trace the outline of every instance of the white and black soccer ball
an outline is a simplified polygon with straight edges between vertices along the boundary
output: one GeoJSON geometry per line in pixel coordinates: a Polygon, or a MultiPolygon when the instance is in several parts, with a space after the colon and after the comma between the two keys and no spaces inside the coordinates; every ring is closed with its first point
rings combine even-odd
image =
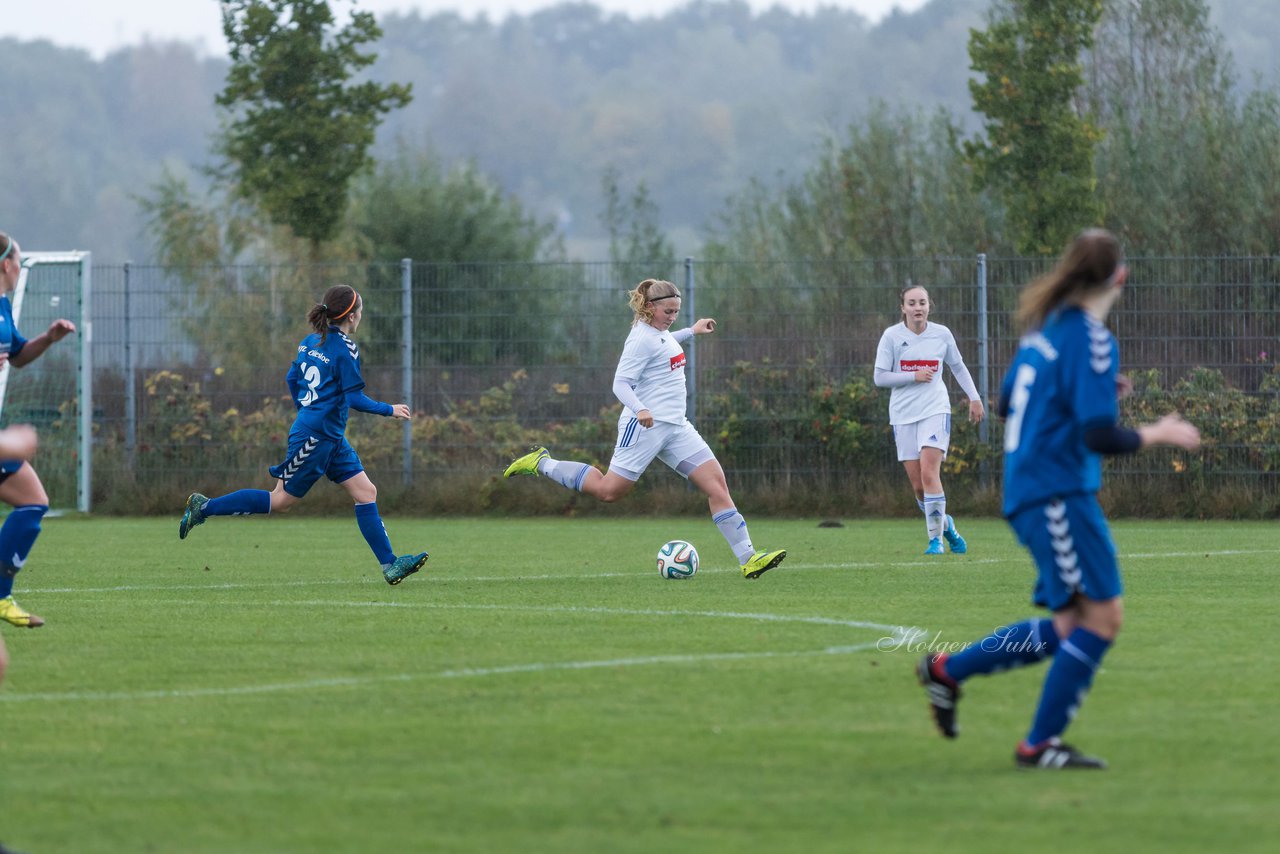
{"type": "Polygon", "coordinates": [[[681,540],[673,540],[663,545],[659,550],[657,556],[657,565],[659,573],[663,578],[672,580],[690,578],[696,573],[699,565],[699,557],[696,549],[691,543],[681,540]]]}

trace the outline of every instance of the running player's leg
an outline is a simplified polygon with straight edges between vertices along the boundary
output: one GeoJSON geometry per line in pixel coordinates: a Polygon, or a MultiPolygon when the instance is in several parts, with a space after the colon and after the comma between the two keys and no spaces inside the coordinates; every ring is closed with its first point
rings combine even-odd
{"type": "Polygon", "coordinates": [[[670,423],[658,422],[647,428],[641,426],[636,419],[624,416],[619,419],[617,440],[607,472],[603,474],[591,467],[580,476],[577,489],[607,503],[616,501],[628,494],[651,463],[661,452],[679,427],[670,423]]]}
{"type": "Polygon", "coordinates": [[[943,452],[938,448],[927,446],[921,448],[919,462],[921,483],[923,494],[922,499],[928,536],[931,548],[936,545],[941,554],[942,537],[946,527],[946,501],[941,482],[940,474],[943,452]]]}
{"type": "Polygon", "coordinates": [[[737,509],[731,496],[723,469],[706,443],[687,421],[661,454],[662,459],[706,495],[712,519],[735,555],[746,578],[754,579],[781,563],[786,556],[786,550],[755,550],[745,518],[737,509]]]}
{"type": "Polygon", "coordinates": [[[203,507],[202,516],[247,515],[257,515],[269,513],[274,509],[271,493],[267,490],[246,488],[211,499],[203,507]]]}
{"type": "Polygon", "coordinates": [[[310,488],[323,474],[335,447],[335,443],[305,434],[291,434],[284,462],[270,467],[268,471],[278,481],[273,491],[258,489],[242,489],[211,499],[199,493],[189,494],[179,526],[180,538],[185,539],[192,529],[212,516],[235,516],[256,515],[286,511],[306,494],[310,488]]]}
{"type": "Polygon", "coordinates": [[[342,487],[353,500],[355,517],[358,528],[382,570],[384,578],[390,585],[396,585],[419,570],[429,558],[426,551],[397,556],[392,546],[377,504],[377,489],[365,471],[358,455],[345,438],[337,443],[325,472],[327,477],[342,487]]]}
{"type": "Polygon", "coordinates": [[[0,529],[0,618],[14,625],[31,628],[43,625],[43,619],[22,609],[13,599],[12,590],[16,574],[21,570],[41,530],[41,521],[48,509],[48,498],[40,479],[30,463],[17,461],[12,465],[6,463],[3,470],[6,475],[0,483],[0,500],[13,507],[0,529]]]}
{"type": "Polygon", "coordinates": [[[930,547],[927,553],[934,554],[942,553],[942,539],[947,529],[946,499],[941,480],[941,466],[949,446],[950,430],[950,414],[938,414],[924,418],[915,424],[915,436],[920,464],[920,481],[930,547]]]}
{"type": "Polygon", "coordinates": [[[618,452],[627,451],[627,460],[620,471],[602,472],[590,463],[556,459],[544,448],[537,448],[512,462],[503,473],[505,479],[514,475],[541,475],[568,489],[583,493],[606,503],[611,503],[631,491],[640,475],[653,459],[653,454],[645,458],[646,451],[653,443],[652,437],[645,437],[649,442],[641,442],[641,438],[661,425],[646,430],[632,417],[622,417],[618,423],[618,441],[614,451],[614,458],[618,458],[618,452]]]}
{"type": "Polygon", "coordinates": [[[1078,710],[1105,655],[1118,634],[1123,620],[1122,586],[1114,547],[1096,496],[1077,495],[1026,508],[1010,520],[1022,543],[1029,549],[1038,568],[1035,602],[1053,610],[1054,632],[1060,640],[1046,675],[1032,726],[1014,754],[1019,766],[1101,768],[1106,763],[1084,755],[1059,740],[1078,710]]]}
{"type": "Polygon", "coordinates": [[[926,520],[926,531],[927,529],[927,517],[925,505],[923,499],[924,494],[920,472],[920,461],[918,457],[911,459],[903,460],[902,464],[909,481],[919,509],[926,520]]]}
{"type": "Polygon", "coordinates": [[[352,499],[354,504],[354,513],[359,530],[369,546],[380,566],[385,567],[393,563],[397,556],[393,550],[377,504],[377,488],[362,469],[338,482],[352,499]]]}
{"type": "Polygon", "coordinates": [[[929,695],[934,719],[944,736],[954,738],[958,733],[955,704],[960,699],[962,682],[975,675],[989,675],[1039,662],[1053,656],[1060,646],[1054,620],[1047,618],[1033,618],[1016,623],[999,627],[987,636],[968,644],[962,650],[952,653],[942,651],[925,655],[917,664],[917,676],[929,695]]]}
{"type": "Polygon", "coordinates": [[[505,478],[517,474],[537,474],[549,479],[565,488],[589,495],[607,503],[618,500],[630,491],[636,478],[625,477],[612,470],[605,473],[587,463],[554,459],[545,448],[539,448],[513,462],[504,473],[505,478]]]}
{"type": "Polygon", "coordinates": [[[935,546],[930,530],[928,509],[925,502],[925,491],[921,470],[921,448],[918,438],[919,421],[912,423],[893,425],[894,436],[898,460],[902,463],[916,499],[917,504],[926,522],[926,531],[929,535],[926,554],[938,554],[943,552],[940,538],[935,546]]]}

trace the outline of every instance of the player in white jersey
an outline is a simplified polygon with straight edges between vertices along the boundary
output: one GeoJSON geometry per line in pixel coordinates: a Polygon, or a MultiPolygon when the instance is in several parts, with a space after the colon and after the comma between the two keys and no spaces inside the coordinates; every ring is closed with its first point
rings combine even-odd
{"type": "Polygon", "coordinates": [[[897,446],[898,459],[902,462],[925,520],[929,542],[924,554],[944,554],[943,539],[954,553],[964,553],[968,546],[956,529],[953,518],[947,515],[940,468],[948,450],[951,428],[951,400],[942,376],[942,366],[947,365],[968,397],[970,422],[979,423],[985,414],[981,398],[948,327],[928,321],[931,305],[926,288],[910,285],[899,294],[903,321],[885,330],[878,346],[873,378],[876,386],[891,388],[890,419],[897,446]]]}
{"type": "Polygon", "coordinates": [[[715,321],[709,318],[698,319],[692,326],[676,331],[670,330],[681,306],[681,293],[672,282],[646,278],[630,294],[629,302],[635,317],[615,373],[613,393],[624,406],[618,423],[618,439],[607,474],[585,463],[552,459],[546,447],[539,447],[510,463],[503,475],[543,475],[566,487],[610,503],[626,495],[655,457],[695,484],[707,497],[712,518],[734,552],[745,578],[754,579],[783,561],[786,550],[755,550],[745,521],[734,505],[722,468],[707,444],[686,417],[685,353],[680,345],[697,334],[714,333],[715,321]]]}

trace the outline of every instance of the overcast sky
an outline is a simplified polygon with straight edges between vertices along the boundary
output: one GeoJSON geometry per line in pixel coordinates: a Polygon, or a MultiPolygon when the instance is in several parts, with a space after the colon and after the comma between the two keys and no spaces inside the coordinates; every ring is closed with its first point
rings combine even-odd
{"type": "MultiPolygon", "coordinates": [[[[178,40],[200,44],[205,53],[225,53],[218,0],[5,0],[0,18],[0,37],[10,36],[25,40],[47,38],[60,45],[86,48],[97,58],[118,47],[144,42],[178,40]]],[[[557,0],[358,0],[358,8],[381,16],[387,12],[419,10],[423,15],[453,9],[471,18],[483,12],[498,20],[512,12],[525,13],[557,4],[557,0]]],[[[914,11],[928,0],[747,0],[756,11],[778,4],[802,12],[822,5],[854,9],[875,22],[895,7],[914,11]]],[[[596,5],[608,11],[625,12],[634,17],[658,14],[683,4],[684,0],[594,0],[596,5]]],[[[340,21],[347,19],[353,0],[329,0],[340,21]]]]}

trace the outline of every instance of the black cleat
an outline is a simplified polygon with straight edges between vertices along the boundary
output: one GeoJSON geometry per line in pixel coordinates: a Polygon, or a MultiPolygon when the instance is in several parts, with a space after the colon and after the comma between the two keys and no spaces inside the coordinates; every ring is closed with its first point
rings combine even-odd
{"type": "Polygon", "coordinates": [[[1063,768],[1104,769],[1108,766],[1103,759],[1086,755],[1054,736],[1043,743],[1036,749],[1026,748],[1021,743],[1015,752],[1015,762],[1019,768],[1039,768],[1058,769],[1063,768]]]}
{"type": "Polygon", "coordinates": [[[918,663],[916,668],[918,680],[928,694],[932,715],[938,728],[946,738],[955,738],[958,734],[958,726],[956,722],[956,704],[961,695],[959,684],[935,671],[935,665],[940,668],[947,656],[941,652],[933,655],[925,655],[918,663]]]}

